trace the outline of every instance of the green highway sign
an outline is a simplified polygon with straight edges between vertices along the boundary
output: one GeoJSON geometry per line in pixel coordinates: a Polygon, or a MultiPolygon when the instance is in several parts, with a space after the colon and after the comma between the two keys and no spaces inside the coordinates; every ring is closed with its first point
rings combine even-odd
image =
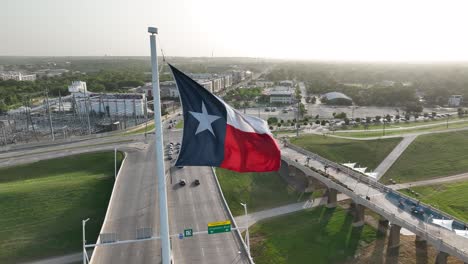
{"type": "Polygon", "coordinates": [[[191,229],[184,229],[184,237],[192,237],[193,235],[193,230],[191,229]]]}
{"type": "Polygon", "coordinates": [[[214,222],[208,223],[208,234],[214,234],[219,233],[230,232],[231,230],[231,223],[229,220],[227,221],[214,222]]]}

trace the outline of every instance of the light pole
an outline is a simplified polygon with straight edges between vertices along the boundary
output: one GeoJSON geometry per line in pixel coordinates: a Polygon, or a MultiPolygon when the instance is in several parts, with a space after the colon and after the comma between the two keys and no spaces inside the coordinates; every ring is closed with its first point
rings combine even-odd
{"type": "Polygon", "coordinates": [[[117,177],[117,149],[115,146],[114,151],[114,174],[116,180],[117,177]]]}
{"type": "Polygon", "coordinates": [[[83,244],[83,264],[86,264],[87,258],[86,254],[87,256],[85,245],[86,245],[85,232],[85,228],[86,222],[90,220],[90,218],[85,219],[87,220],[82,220],[82,228],[83,244]]]}
{"type": "Polygon", "coordinates": [[[248,220],[247,205],[246,203],[240,203],[244,208],[245,215],[246,227],[246,234],[245,238],[247,247],[247,252],[249,259],[252,259],[250,252],[249,232],[249,224],[248,220]]]}

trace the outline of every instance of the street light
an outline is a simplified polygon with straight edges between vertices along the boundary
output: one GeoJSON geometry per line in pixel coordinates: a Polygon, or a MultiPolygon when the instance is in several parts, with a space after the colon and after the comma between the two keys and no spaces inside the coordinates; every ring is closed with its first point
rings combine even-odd
{"type": "Polygon", "coordinates": [[[116,180],[117,177],[117,149],[115,146],[114,151],[114,174],[116,180]]]}
{"type": "Polygon", "coordinates": [[[85,219],[87,220],[82,220],[82,228],[83,244],[83,264],[86,264],[87,259],[87,255],[85,245],[86,245],[85,232],[85,228],[86,222],[90,220],[90,218],[85,219]]]}
{"type": "Polygon", "coordinates": [[[245,215],[246,227],[246,234],[245,238],[247,247],[247,252],[249,259],[252,259],[250,252],[249,232],[249,224],[248,220],[247,205],[246,203],[240,203],[244,208],[245,215]]]}

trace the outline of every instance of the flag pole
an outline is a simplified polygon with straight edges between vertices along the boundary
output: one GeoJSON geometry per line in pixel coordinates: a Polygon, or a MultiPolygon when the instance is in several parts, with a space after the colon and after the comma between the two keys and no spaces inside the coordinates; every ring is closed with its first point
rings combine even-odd
{"type": "Polygon", "coordinates": [[[155,132],[156,171],[158,179],[159,206],[160,214],[160,232],[162,252],[162,264],[171,264],[171,251],[169,235],[168,210],[167,205],[167,195],[165,171],[163,143],[163,138],[161,117],[160,96],[157,55],[155,35],[159,32],[156,27],[149,27],[148,31],[150,34],[151,59],[152,65],[152,80],[153,96],[154,110],[155,132]]]}

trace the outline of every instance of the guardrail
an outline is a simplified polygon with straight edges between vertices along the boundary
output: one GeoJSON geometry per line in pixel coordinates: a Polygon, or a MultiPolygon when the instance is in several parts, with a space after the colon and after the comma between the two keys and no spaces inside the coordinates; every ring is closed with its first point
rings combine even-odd
{"type": "MultiPolygon", "coordinates": [[[[124,157],[120,165],[119,170],[116,176],[112,190],[108,205],[102,226],[101,227],[98,237],[96,241],[96,244],[100,243],[100,234],[104,233],[103,232],[104,226],[106,223],[109,216],[109,210],[111,206],[111,204],[114,199],[115,187],[116,189],[117,182],[120,178],[120,175],[123,167],[126,161],[128,156],[127,152],[123,152],[124,157]]],[[[93,252],[89,261],[89,263],[93,263],[94,252],[93,252]]]]}
{"type": "MultiPolygon", "coordinates": [[[[311,174],[316,174],[312,176],[318,179],[330,188],[333,188],[346,195],[353,198],[355,203],[363,205],[387,219],[391,222],[409,230],[419,236],[426,238],[427,241],[439,250],[445,252],[462,260],[466,263],[468,262],[468,255],[466,251],[457,248],[445,242],[440,238],[431,234],[425,230],[413,224],[391,212],[379,207],[372,203],[364,197],[355,193],[346,185],[341,182],[332,180],[332,177],[327,177],[301,164],[286,157],[281,157],[288,163],[293,164],[300,169],[311,174]]],[[[388,191],[391,191],[388,187],[388,191]]]]}
{"type": "Polygon", "coordinates": [[[416,204],[419,202],[420,205],[424,206],[448,219],[452,219],[462,226],[467,225],[468,227],[468,223],[461,220],[437,209],[430,205],[423,203],[416,199],[400,192],[392,189],[377,181],[365,175],[355,171],[338,163],[329,160],[309,151],[285,141],[285,146],[303,154],[328,166],[332,168],[337,169],[346,174],[349,175],[363,183],[365,183],[379,190],[387,193],[391,192],[395,193],[416,204]]]}
{"type": "Polygon", "coordinates": [[[230,219],[236,229],[235,232],[240,240],[243,247],[245,253],[250,264],[255,264],[252,258],[249,257],[250,254],[249,254],[247,246],[239,230],[238,226],[225,198],[220,184],[214,168],[212,167],[213,176],[215,180],[217,187],[218,191],[220,194],[222,198],[223,204],[227,211],[230,219]]]}

